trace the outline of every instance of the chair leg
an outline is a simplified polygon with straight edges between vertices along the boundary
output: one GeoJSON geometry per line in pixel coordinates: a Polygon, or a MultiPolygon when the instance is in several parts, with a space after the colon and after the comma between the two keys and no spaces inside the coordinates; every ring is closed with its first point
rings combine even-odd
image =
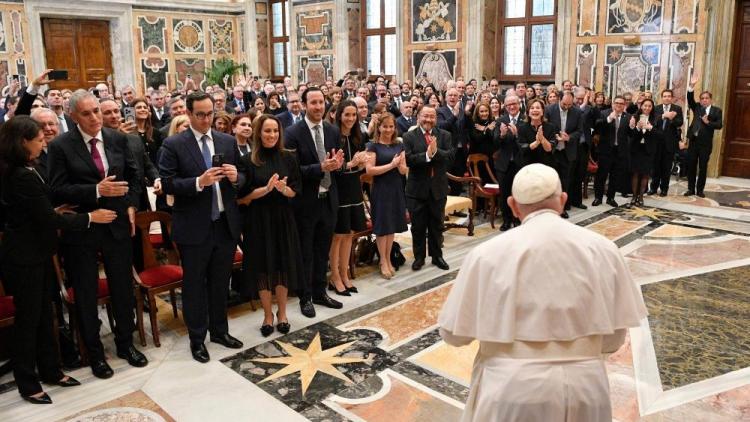
{"type": "Polygon", "coordinates": [[[111,330],[113,334],[115,330],[115,325],[112,313],[112,308],[111,303],[106,303],[105,306],[109,323],[110,327],[110,331],[111,330]]]}
{"type": "Polygon", "coordinates": [[[494,219],[495,221],[496,205],[496,198],[494,195],[490,200],[490,218],[491,228],[493,229],[495,228],[494,219]]]}
{"type": "Polygon", "coordinates": [[[139,286],[135,288],[136,304],[136,312],[137,324],[141,346],[146,347],[145,331],[143,319],[143,295],[139,286]]]}
{"type": "Polygon", "coordinates": [[[357,239],[352,238],[352,240],[349,261],[349,267],[348,269],[350,281],[356,278],[356,275],[354,269],[356,265],[356,258],[355,256],[357,239]]]}
{"type": "Polygon", "coordinates": [[[149,314],[150,318],[152,333],[153,340],[156,347],[160,347],[159,334],[159,329],[157,319],[157,306],[155,301],[154,294],[150,291],[147,292],[150,310],[149,314]]]}
{"type": "Polygon", "coordinates": [[[177,302],[176,297],[176,292],[174,288],[169,291],[170,295],[170,299],[172,306],[173,314],[174,318],[178,318],[177,302]]]}
{"type": "Polygon", "coordinates": [[[473,221],[474,215],[474,211],[471,207],[468,211],[469,216],[468,231],[468,236],[473,236],[474,234],[474,225],[473,221]]]}

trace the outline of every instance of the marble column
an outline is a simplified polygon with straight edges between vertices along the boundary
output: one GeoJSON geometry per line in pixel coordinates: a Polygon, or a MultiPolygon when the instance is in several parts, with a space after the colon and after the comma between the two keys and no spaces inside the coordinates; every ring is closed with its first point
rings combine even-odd
{"type": "Polygon", "coordinates": [[[485,14],[483,13],[485,6],[485,0],[471,0],[468,6],[468,27],[466,43],[466,55],[464,75],[466,82],[473,78],[481,82],[483,61],[485,47],[483,40],[483,34],[485,23],[485,14]]]}
{"type": "Polygon", "coordinates": [[[349,31],[347,7],[347,0],[335,0],[334,7],[334,14],[333,18],[334,22],[333,29],[334,59],[333,68],[334,80],[341,78],[349,69],[349,31]]]}
{"type": "Polygon", "coordinates": [[[244,10],[245,12],[244,16],[239,17],[244,22],[245,32],[244,30],[245,44],[245,56],[243,58],[248,67],[248,71],[252,72],[255,76],[259,74],[259,62],[258,58],[259,54],[258,45],[258,38],[256,24],[256,19],[255,0],[245,0],[244,10]]]}
{"type": "Polygon", "coordinates": [[[556,85],[561,86],[563,80],[569,79],[574,80],[574,68],[571,68],[571,56],[576,55],[576,47],[572,40],[572,29],[571,24],[573,17],[573,7],[572,0],[558,0],[557,20],[555,54],[555,81],[556,85]]]}

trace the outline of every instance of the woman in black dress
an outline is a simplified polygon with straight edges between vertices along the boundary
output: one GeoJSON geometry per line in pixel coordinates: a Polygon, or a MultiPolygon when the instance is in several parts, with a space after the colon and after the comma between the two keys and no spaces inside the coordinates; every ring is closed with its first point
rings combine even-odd
{"type": "Polygon", "coordinates": [[[631,171],[631,184],[633,195],[631,205],[643,205],[643,193],[648,186],[649,176],[653,169],[653,162],[658,142],[663,142],[663,133],[661,129],[661,119],[657,119],[654,109],[654,102],[650,99],[644,99],[635,115],[630,120],[629,140],[631,171]]]}
{"type": "MultiPolygon", "coordinates": [[[[482,154],[486,156],[490,164],[492,164],[492,156],[496,149],[493,140],[493,135],[496,123],[492,118],[490,105],[484,102],[480,102],[475,109],[472,118],[472,124],[469,133],[469,154],[482,154]]],[[[485,166],[479,166],[479,176],[483,183],[492,183],[492,178],[488,173],[485,166]]]]}
{"type": "Polygon", "coordinates": [[[163,142],[163,137],[160,131],[154,129],[151,118],[151,109],[148,102],[145,98],[138,98],[133,101],[132,106],[134,110],[137,132],[143,143],[146,151],[155,167],[158,165],[157,153],[163,142]]]}
{"type": "Polygon", "coordinates": [[[519,125],[518,130],[519,143],[525,147],[521,148],[526,151],[525,164],[539,163],[554,167],[553,152],[556,145],[556,135],[559,131],[556,125],[546,121],[544,118],[544,104],[542,100],[538,99],[534,99],[529,102],[528,109],[528,125],[519,125]]]}
{"type": "Polygon", "coordinates": [[[53,274],[52,257],[57,251],[57,229],[75,230],[84,229],[90,224],[108,224],[117,217],[114,211],[101,209],[85,214],[74,214],[65,205],[54,210],[49,199],[49,189],[34,167],[34,163],[44,147],[42,128],[28,116],[17,116],[6,122],[0,129],[0,169],[2,176],[2,202],[6,211],[6,225],[0,252],[4,285],[12,295],[16,310],[12,344],[13,371],[18,390],[24,399],[35,404],[48,404],[52,402],[39,383],[39,379],[46,383],[67,387],[81,385],[77,380],[62,373],[56,351],[52,327],[51,291],[53,274]]]}
{"type": "Polygon", "coordinates": [[[363,231],[366,227],[366,222],[360,176],[364,167],[366,155],[365,144],[359,125],[356,104],[350,100],[345,100],[337,107],[335,121],[341,133],[341,147],[344,153],[345,164],[341,171],[334,173],[338,189],[339,205],[335,228],[329,255],[331,274],[331,283],[328,290],[335,290],[336,294],[346,296],[357,292],[348,277],[349,264],[352,241],[352,233],[363,231]]]}
{"type": "Polygon", "coordinates": [[[395,270],[390,263],[390,256],[395,234],[406,231],[406,204],[403,177],[408,172],[403,144],[397,136],[395,125],[395,117],[389,113],[383,113],[380,117],[376,131],[375,141],[367,144],[366,173],[374,177],[371,193],[371,215],[373,222],[373,232],[376,236],[376,240],[380,261],[380,271],[383,278],[390,279],[395,275],[395,270]]]}
{"type": "Polygon", "coordinates": [[[290,199],[301,192],[301,178],[294,154],[283,149],[282,128],[278,118],[269,114],[263,114],[256,120],[253,130],[251,153],[242,157],[246,165],[246,183],[240,193],[239,204],[248,206],[243,229],[243,258],[244,278],[243,295],[250,298],[256,290],[259,294],[264,312],[264,318],[261,328],[262,336],[269,336],[273,331],[272,291],[276,294],[278,308],[276,316],[278,323],[276,327],[282,334],[288,333],[290,329],[286,312],[288,290],[296,288],[302,272],[301,252],[294,214],[290,199]]]}

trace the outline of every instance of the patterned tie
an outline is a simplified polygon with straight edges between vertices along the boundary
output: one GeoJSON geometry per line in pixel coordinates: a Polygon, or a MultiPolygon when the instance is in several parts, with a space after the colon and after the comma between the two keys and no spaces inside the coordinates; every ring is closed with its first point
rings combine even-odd
{"type": "MultiPolygon", "coordinates": [[[[314,139],[316,150],[319,160],[322,163],[326,159],[326,155],[324,143],[320,132],[321,126],[316,124],[313,128],[315,135],[315,139],[314,139]]],[[[330,188],[331,182],[331,177],[329,172],[325,172],[322,180],[320,186],[326,190],[330,188]]]]}
{"type": "MultiPolygon", "coordinates": [[[[206,134],[201,137],[202,146],[201,150],[205,165],[208,170],[212,167],[212,158],[208,143],[209,138],[206,134]]],[[[206,188],[211,188],[212,197],[211,206],[211,217],[212,221],[216,221],[220,219],[220,214],[218,206],[218,196],[216,190],[216,184],[206,188]]]]}
{"type": "MultiPolygon", "coordinates": [[[[663,130],[665,130],[667,125],[668,121],[667,119],[663,119],[663,130]]],[[[668,113],[669,111],[669,107],[670,106],[666,105],[664,107],[664,113],[668,113]]]]}
{"type": "Polygon", "coordinates": [[[615,119],[615,129],[616,127],[614,141],[614,146],[618,146],[618,136],[620,121],[620,115],[617,115],[615,119]]]}
{"type": "Polygon", "coordinates": [[[99,140],[93,137],[89,142],[91,146],[91,156],[98,171],[101,178],[104,179],[105,175],[105,171],[102,159],[100,154],[96,146],[96,145],[99,140]]]}

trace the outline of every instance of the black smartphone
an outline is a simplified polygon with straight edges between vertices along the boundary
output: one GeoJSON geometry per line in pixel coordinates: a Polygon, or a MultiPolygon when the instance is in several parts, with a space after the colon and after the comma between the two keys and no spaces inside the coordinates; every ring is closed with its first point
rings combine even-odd
{"type": "Polygon", "coordinates": [[[58,81],[61,80],[68,80],[68,71],[66,70],[53,70],[48,74],[48,78],[52,80],[58,81]]]}
{"type": "Polygon", "coordinates": [[[224,163],[224,154],[214,154],[212,157],[212,167],[221,167],[224,163]]]}
{"type": "Polygon", "coordinates": [[[121,172],[119,167],[117,166],[113,166],[111,167],[110,167],[107,173],[107,176],[115,176],[115,181],[121,172]]]}

